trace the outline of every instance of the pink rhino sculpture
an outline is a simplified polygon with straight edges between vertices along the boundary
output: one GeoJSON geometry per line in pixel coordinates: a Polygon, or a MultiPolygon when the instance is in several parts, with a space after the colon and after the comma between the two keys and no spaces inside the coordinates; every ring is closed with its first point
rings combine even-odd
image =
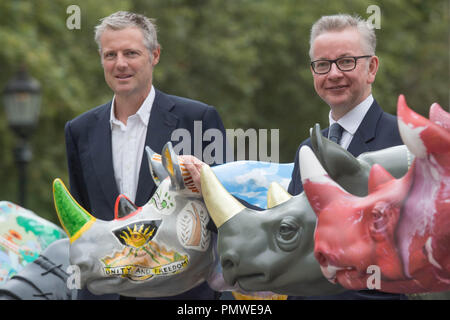
{"type": "Polygon", "coordinates": [[[306,195],[318,218],[315,236],[314,252],[324,275],[331,282],[338,283],[347,288],[357,290],[367,288],[371,268],[379,268],[381,278],[379,290],[387,292],[404,293],[437,292],[450,290],[450,114],[446,112],[436,103],[430,107],[430,121],[408,108],[405,99],[401,94],[398,100],[398,118],[400,132],[403,140],[409,149],[416,157],[413,164],[405,176],[400,179],[395,179],[379,165],[373,165],[369,178],[369,194],[365,197],[359,197],[349,194],[329,177],[309,148],[302,148],[300,158],[302,179],[306,195]]]}

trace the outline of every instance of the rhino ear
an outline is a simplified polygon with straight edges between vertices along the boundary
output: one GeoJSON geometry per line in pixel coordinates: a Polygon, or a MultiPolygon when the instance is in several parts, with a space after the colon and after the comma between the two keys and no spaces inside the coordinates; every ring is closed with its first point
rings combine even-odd
{"type": "Polygon", "coordinates": [[[369,176],[368,184],[368,188],[369,194],[372,193],[377,190],[379,186],[395,179],[391,174],[380,165],[378,164],[374,164],[371,169],[369,176]]]}
{"type": "Polygon", "coordinates": [[[180,165],[176,154],[173,149],[171,142],[169,142],[163,147],[162,154],[162,163],[171,180],[171,188],[177,190],[181,190],[185,188],[185,186],[182,174],[180,165]]]}
{"type": "Polygon", "coordinates": [[[150,147],[146,146],[145,149],[150,172],[153,180],[157,187],[168,175],[167,172],[164,168],[163,163],[162,165],[161,155],[153,151],[150,147]]]}
{"type": "MultiPolygon", "coordinates": [[[[450,148],[450,134],[444,125],[436,124],[442,121],[440,119],[435,123],[416,113],[407,106],[405,97],[401,94],[398,100],[397,111],[400,135],[410,151],[418,158],[424,159],[430,154],[438,154],[447,153],[450,148]]],[[[441,119],[446,122],[446,116],[441,119]]],[[[435,107],[432,109],[438,109],[435,107]]]]}
{"type": "Polygon", "coordinates": [[[274,207],[287,201],[292,198],[292,194],[291,196],[281,185],[276,182],[272,182],[269,187],[267,197],[267,208],[269,209],[274,207]]]}
{"type": "Polygon", "coordinates": [[[320,125],[316,123],[311,132],[311,143],[314,153],[322,166],[332,179],[337,180],[346,180],[353,175],[357,174],[364,169],[362,165],[352,154],[342,147],[323,136],[320,129],[320,125]]]}
{"type": "Polygon", "coordinates": [[[121,194],[116,200],[115,207],[115,219],[122,219],[128,216],[132,213],[137,211],[139,209],[138,208],[132,201],[128,199],[125,195],[121,194]]]}
{"type": "Polygon", "coordinates": [[[445,129],[449,132],[450,132],[450,113],[446,112],[438,103],[434,103],[430,106],[429,117],[430,121],[439,125],[445,129]]]}

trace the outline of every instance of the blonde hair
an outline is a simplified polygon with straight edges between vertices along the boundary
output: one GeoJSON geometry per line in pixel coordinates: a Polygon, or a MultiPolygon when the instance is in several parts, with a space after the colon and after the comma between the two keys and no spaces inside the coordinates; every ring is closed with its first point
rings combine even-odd
{"type": "Polygon", "coordinates": [[[157,40],[157,33],[156,26],[153,19],[149,19],[143,15],[125,11],[118,11],[105,18],[101,19],[101,23],[95,27],[95,40],[97,44],[100,52],[101,50],[100,37],[106,29],[121,30],[130,27],[137,27],[142,31],[144,39],[144,44],[147,49],[151,52],[156,49],[160,47],[160,46],[157,40]]]}

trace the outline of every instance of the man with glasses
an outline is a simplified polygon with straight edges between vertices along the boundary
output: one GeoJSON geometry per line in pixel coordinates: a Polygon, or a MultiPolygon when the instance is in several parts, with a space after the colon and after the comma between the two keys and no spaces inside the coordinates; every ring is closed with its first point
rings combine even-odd
{"type": "MultiPolygon", "coordinates": [[[[373,28],[365,21],[360,18],[344,14],[321,17],[313,26],[311,30],[310,47],[311,68],[316,92],[330,107],[329,119],[330,127],[323,130],[322,134],[342,146],[356,157],[364,152],[378,150],[403,144],[398,130],[397,117],[383,112],[372,95],[371,86],[374,81],[379,65],[379,58],[375,55],[376,37],[373,28]]],[[[318,298],[335,299],[401,299],[403,295],[387,294],[372,290],[348,291],[340,295],[318,298]]],[[[309,138],[300,144],[295,157],[291,183],[288,189],[289,193],[296,195],[303,191],[299,168],[299,150],[304,145],[312,146],[309,138]]]]}

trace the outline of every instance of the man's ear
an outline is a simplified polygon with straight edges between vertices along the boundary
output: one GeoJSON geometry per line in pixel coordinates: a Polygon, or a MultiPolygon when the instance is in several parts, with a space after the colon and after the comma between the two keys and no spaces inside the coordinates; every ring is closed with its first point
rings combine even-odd
{"type": "Polygon", "coordinates": [[[369,63],[368,74],[368,78],[367,80],[369,84],[372,84],[375,80],[376,74],[378,70],[379,64],[379,60],[377,56],[372,56],[370,59],[369,63]]]}
{"type": "Polygon", "coordinates": [[[103,66],[103,61],[102,50],[100,49],[98,49],[98,51],[101,62],[102,68],[103,66]]]}
{"type": "Polygon", "coordinates": [[[160,56],[160,52],[161,52],[160,46],[159,45],[156,49],[151,52],[151,56],[152,58],[151,63],[153,68],[156,64],[158,64],[160,56]]]}

